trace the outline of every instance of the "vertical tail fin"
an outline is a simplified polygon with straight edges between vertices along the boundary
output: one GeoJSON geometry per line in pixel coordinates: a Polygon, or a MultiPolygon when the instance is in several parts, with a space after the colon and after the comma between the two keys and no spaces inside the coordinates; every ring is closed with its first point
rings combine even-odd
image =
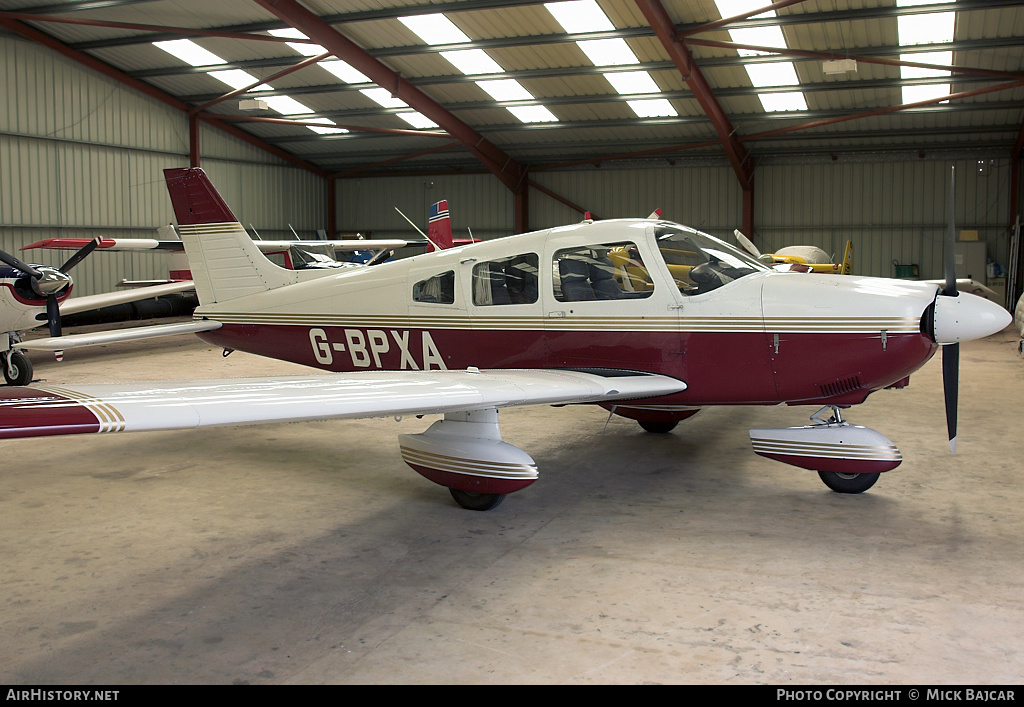
{"type": "Polygon", "coordinates": [[[852,274],[852,270],[853,250],[852,241],[848,240],[846,244],[844,256],[841,270],[841,274],[848,275],[852,274]]]}
{"type": "Polygon", "coordinates": [[[447,201],[443,200],[430,206],[428,221],[428,238],[430,242],[427,251],[431,252],[435,243],[440,250],[452,248],[454,244],[447,201]]]}
{"type": "Polygon", "coordinates": [[[295,274],[277,266],[263,255],[233,214],[201,168],[176,168],[163,170],[168,190],[190,266],[193,281],[201,304],[221,302],[295,283],[295,274]]]}

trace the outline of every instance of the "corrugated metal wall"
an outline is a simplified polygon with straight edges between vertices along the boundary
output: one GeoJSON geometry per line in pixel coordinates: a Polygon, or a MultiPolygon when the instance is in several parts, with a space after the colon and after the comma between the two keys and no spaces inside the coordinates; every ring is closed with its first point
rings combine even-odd
{"type": "MultiPolygon", "coordinates": [[[[20,246],[49,237],[98,237],[153,238],[157,227],[174,221],[162,174],[163,168],[188,166],[188,123],[185,115],[31,42],[0,36],[0,248],[32,262],[58,265],[70,254],[51,251],[19,252],[20,246]]],[[[291,237],[291,226],[305,238],[326,227],[325,181],[221,132],[203,125],[201,136],[202,165],[242,222],[255,227],[264,238],[291,237]]],[[[120,279],[167,278],[167,258],[159,255],[96,252],[74,270],[76,296],[112,290],[120,279]]]]}
{"type": "Polygon", "coordinates": [[[766,252],[791,244],[815,245],[841,257],[847,239],[853,241],[855,273],[876,276],[895,276],[894,260],[902,264],[918,264],[921,278],[941,278],[943,245],[947,233],[951,167],[955,167],[955,230],[975,230],[988,245],[989,257],[1005,266],[1008,241],[1010,159],[975,159],[960,157],[953,159],[890,158],[858,161],[760,165],[756,171],[755,212],[755,246],[766,252]]]}
{"type": "MultiPolygon", "coordinates": [[[[956,157],[947,159],[898,154],[780,161],[759,164],[755,172],[755,244],[764,253],[790,245],[815,245],[841,259],[847,239],[853,242],[855,274],[894,277],[894,262],[918,265],[922,279],[942,277],[942,250],[948,222],[947,208],[951,165],[956,167],[956,229],[978,231],[979,239],[988,242],[990,258],[1007,266],[1010,159],[956,157]]],[[[724,163],[679,163],[673,165],[613,169],[603,166],[531,174],[531,180],[600,218],[642,217],[661,207],[664,216],[735,243],[733,230],[742,226],[742,192],[732,169],[724,163]]],[[[428,204],[446,197],[456,232],[491,238],[512,233],[513,205],[511,194],[490,174],[453,177],[383,178],[339,181],[337,190],[339,230],[373,229],[378,237],[409,234],[409,227],[394,211],[395,205],[421,225],[428,204]]],[[[583,217],[575,210],[537,190],[529,190],[531,231],[579,221],[583,217]]]]}

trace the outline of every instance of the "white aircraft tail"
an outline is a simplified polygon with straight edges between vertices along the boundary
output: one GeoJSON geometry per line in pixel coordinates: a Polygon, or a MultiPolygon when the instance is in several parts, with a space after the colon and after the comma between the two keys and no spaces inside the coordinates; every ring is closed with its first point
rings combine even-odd
{"type": "Polygon", "coordinates": [[[280,287],[297,282],[294,272],[278,267],[263,255],[233,214],[201,168],[176,168],[164,170],[165,178],[200,304],[212,304],[280,287]]]}

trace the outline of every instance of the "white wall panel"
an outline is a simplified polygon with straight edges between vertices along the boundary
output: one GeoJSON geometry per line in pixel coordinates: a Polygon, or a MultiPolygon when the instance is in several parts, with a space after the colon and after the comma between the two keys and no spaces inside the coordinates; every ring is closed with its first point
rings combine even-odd
{"type": "MultiPolygon", "coordinates": [[[[0,249],[15,253],[25,244],[52,237],[154,237],[154,229],[174,220],[162,172],[163,168],[188,166],[188,116],[31,42],[0,36],[0,249]]],[[[246,227],[251,224],[265,237],[291,237],[290,225],[305,238],[326,227],[326,182],[255,147],[204,125],[201,134],[202,164],[246,227]]],[[[169,270],[165,256],[95,253],[75,269],[76,295],[110,291],[120,279],[166,278],[169,270]]],[[[19,254],[32,262],[59,265],[69,253],[35,251],[19,254]]]]}

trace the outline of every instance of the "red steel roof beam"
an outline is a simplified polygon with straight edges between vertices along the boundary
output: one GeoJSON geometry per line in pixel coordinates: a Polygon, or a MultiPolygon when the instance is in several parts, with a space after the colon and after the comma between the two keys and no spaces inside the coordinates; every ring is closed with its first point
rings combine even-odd
{"type": "MultiPolygon", "coordinates": [[[[0,25],[28,39],[44,46],[84,66],[150,97],[185,113],[189,113],[190,105],[151,85],[127,75],[116,68],[85,53],[71,48],[58,40],[19,21],[0,18],[0,25]]],[[[232,135],[288,162],[320,176],[327,174],[313,165],[238,128],[226,124],[207,114],[199,115],[201,120],[222,131],[232,135]]]]}
{"type": "Polygon", "coordinates": [[[296,39],[263,34],[224,31],[196,28],[187,28],[145,24],[40,15],[33,13],[1,11],[0,18],[36,22],[66,24],[122,29],[134,31],[168,33],[196,36],[265,41],[281,43],[316,43],[311,40],[305,39],[296,39]]]}
{"type": "Polygon", "coordinates": [[[513,193],[518,193],[525,188],[525,168],[514,159],[463,122],[396,72],[381,62],[294,0],[253,0],[258,4],[361,72],[373,81],[436,123],[473,153],[475,157],[513,193]]]}
{"type": "Polygon", "coordinates": [[[642,12],[685,81],[713,125],[730,162],[742,186],[746,189],[752,175],[752,168],[747,151],[736,137],[735,130],[685,44],[678,34],[673,23],[659,0],[634,0],[642,12]]]}

